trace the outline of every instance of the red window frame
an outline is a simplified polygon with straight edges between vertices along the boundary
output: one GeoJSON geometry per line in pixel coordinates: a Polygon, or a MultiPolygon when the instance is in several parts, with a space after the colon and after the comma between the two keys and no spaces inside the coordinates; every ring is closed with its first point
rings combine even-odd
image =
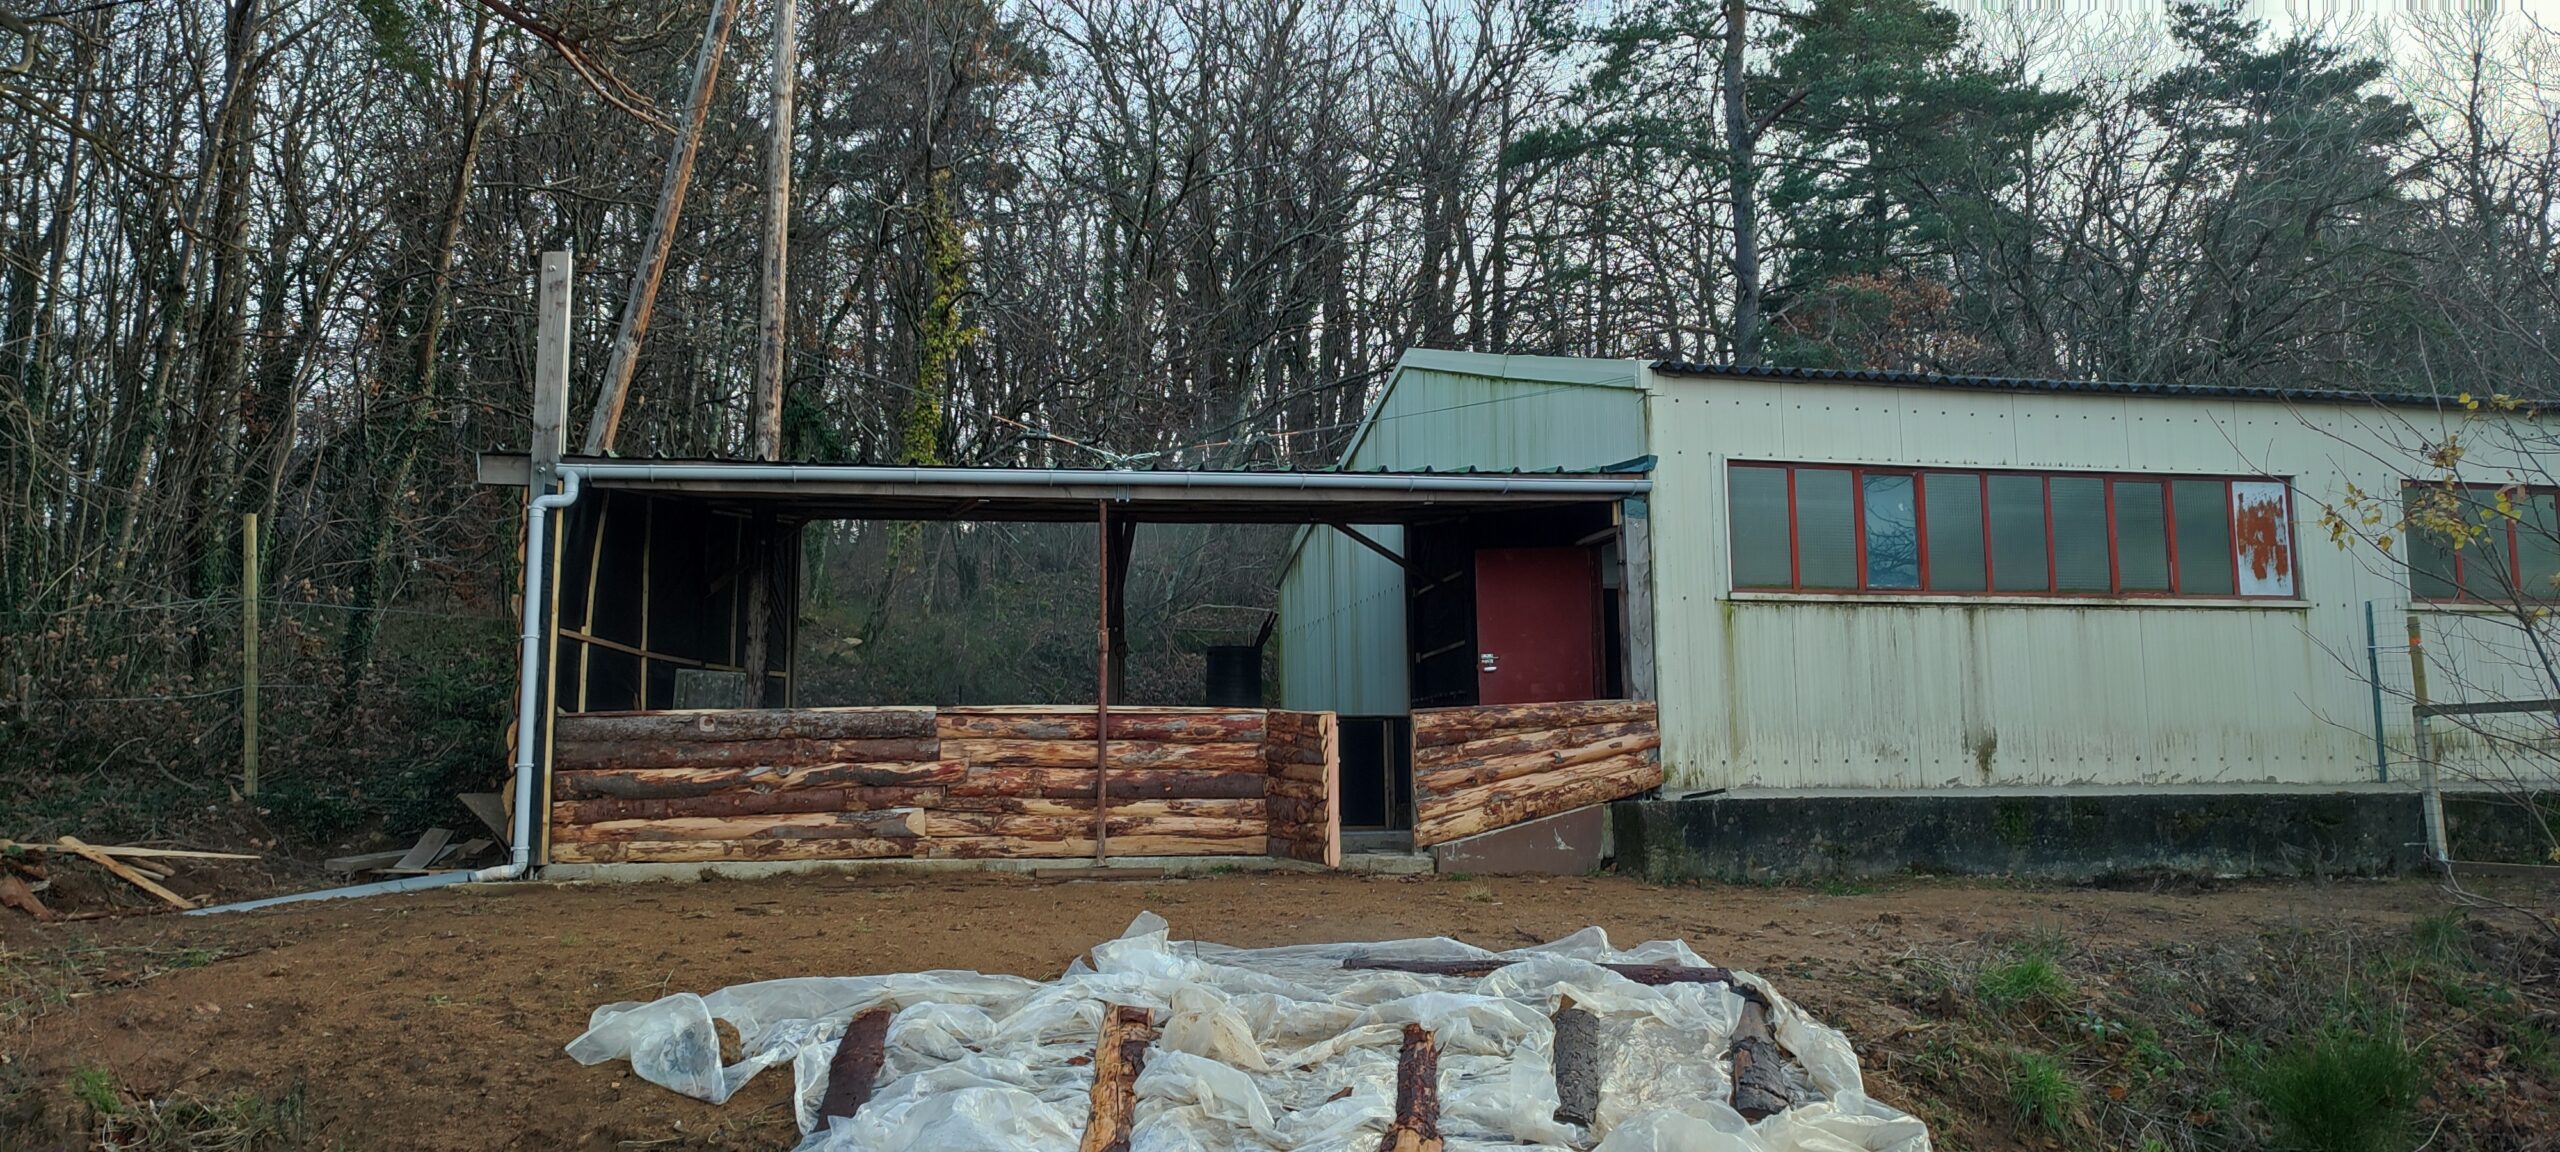
{"type": "MultiPolygon", "coordinates": [[[[2284,485],[2288,551],[2298,557],[2298,531],[2292,516],[2292,488],[2289,478],[2254,475],[2220,475],[1912,466],[1879,466],[1734,459],[1727,468],[1780,469],[1785,477],[1788,585],[1732,585],[1739,592],[1838,595],[2185,600],[2189,601],[2298,601],[2303,594],[2297,569],[2292,593],[2254,594],[2241,592],[2239,522],[2233,506],[2233,483],[2274,483],[2284,485]],[[1800,470],[1847,472],[1849,477],[1856,588],[1808,587],[1803,582],[1796,476],[1800,470]],[[2067,476],[2102,480],[2109,587],[2104,590],[2059,590],[2051,481],[2067,476]],[[1934,587],[1926,476],[1964,476],[1974,480],[1982,539],[1983,589],[1946,589],[1934,587]],[[2044,582],[2040,589],[2001,588],[1988,482],[1995,475],[2036,477],[2043,501],[2044,582]],[[1917,587],[1871,587],[1867,561],[1866,477],[1872,475],[1905,477],[1911,481],[1919,576],[1917,587]],[[2186,592],[2187,570],[2180,554],[2175,483],[2196,481],[2215,482],[2221,485],[2227,545],[2220,557],[2232,592],[2186,592]],[[2123,583],[2116,496],[2118,483],[2143,483],[2160,489],[2168,589],[2127,589],[2123,583]]],[[[1728,519],[1728,548],[1735,547],[1728,519]]],[[[2510,547],[2510,564],[2520,554],[2510,547]]]]}
{"type": "MultiPolygon", "coordinates": [[[[2473,593],[2466,573],[2467,557],[2476,557],[2477,549],[2439,545],[2451,561],[2450,579],[2455,593],[2450,596],[2420,594],[2416,588],[2414,556],[2407,561],[2412,570],[2410,588],[2412,598],[2423,603],[2462,604],[2483,604],[2500,602],[2498,598],[2473,593]]],[[[2492,497],[2487,503],[2494,508],[2494,495],[2502,489],[2519,493],[2525,506],[2538,497],[2552,497],[2560,501],[2560,487],[2512,484],[2463,484],[2449,485],[2410,480],[2402,482],[2404,515],[2411,492],[2452,490],[2458,493],[2479,493],[2492,497]]],[[[2521,517],[2506,519],[2503,525],[2508,587],[2515,589],[2519,599],[2544,600],[2560,598],[2560,589],[2535,597],[2527,587],[2522,565],[2523,522],[2521,517]]],[[[2404,534],[2415,534],[2404,527],[2404,534]]]]}

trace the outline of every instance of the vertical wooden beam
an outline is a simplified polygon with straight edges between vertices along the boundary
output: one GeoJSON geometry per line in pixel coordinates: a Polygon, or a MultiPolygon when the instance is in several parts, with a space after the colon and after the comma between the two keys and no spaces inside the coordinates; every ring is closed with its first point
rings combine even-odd
{"type": "Polygon", "coordinates": [[[772,68],[769,93],[769,129],[766,151],[758,355],[752,429],[755,450],[762,461],[779,459],[784,382],[787,359],[787,273],[796,76],[796,0],[775,0],[772,68]]]}
{"type": "Polygon", "coordinates": [[[1630,496],[1621,501],[1618,546],[1621,550],[1621,614],[1625,631],[1623,651],[1625,662],[1623,681],[1628,698],[1646,700],[1657,699],[1653,585],[1651,570],[1649,502],[1644,496],[1630,496]]]}
{"type": "Polygon", "coordinates": [[[2443,817],[2439,767],[2429,728],[2429,688],[2423,636],[2419,615],[2412,611],[2406,615],[2407,638],[2413,697],[2413,751],[2419,761],[2422,778],[2422,811],[2431,863],[2449,868],[2449,847],[2443,817]]]}
{"type": "Polygon", "coordinates": [[[1097,503],[1099,592],[1098,599],[1096,760],[1094,844],[1097,865],[1107,860],[1109,710],[1114,692],[1113,675],[1113,533],[1108,500],[1097,503]]]}
{"type": "Polygon", "coordinates": [[[242,588],[243,592],[241,705],[242,709],[242,793],[248,797],[256,797],[260,790],[259,740],[258,725],[260,706],[260,591],[261,572],[258,513],[251,512],[243,514],[242,543],[242,588]]]}
{"type": "Polygon", "coordinates": [[[548,492],[561,457],[565,454],[572,301],[572,253],[562,250],[547,251],[542,255],[537,306],[537,343],[533,371],[533,429],[529,497],[548,492]]]}

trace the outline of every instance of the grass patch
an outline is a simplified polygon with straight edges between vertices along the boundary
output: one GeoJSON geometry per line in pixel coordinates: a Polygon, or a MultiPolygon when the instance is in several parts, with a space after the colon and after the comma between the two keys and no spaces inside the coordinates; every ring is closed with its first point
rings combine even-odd
{"type": "Polygon", "coordinates": [[[2004,1073],[2004,1081],[2010,1102],[2021,1125],[2058,1133],[2065,1131],[2080,1108],[2081,1096],[2079,1085],[2055,1056],[2018,1049],[2013,1052],[2004,1073]]]}
{"type": "Polygon", "coordinates": [[[1974,992],[1976,999],[1995,1011],[2007,1011],[2030,1006],[2058,1003],[2069,995],[2069,986],[2055,957],[2048,951],[2037,947],[2006,961],[1985,967],[1976,978],[1974,992]]]}
{"type": "Polygon", "coordinates": [[[83,1066],[74,1070],[65,1083],[66,1091],[79,1104],[98,1116],[107,1117],[122,1114],[123,1103],[112,1074],[105,1068],[94,1066],[83,1066]]]}
{"type": "Polygon", "coordinates": [[[2404,1145],[2425,1076],[2418,1057],[2404,1046],[2396,1030],[2385,1036],[2332,1026],[2269,1058],[2258,1072],[2255,1088],[2273,1128],[2275,1147],[2293,1152],[2375,1152],[2404,1145]]]}

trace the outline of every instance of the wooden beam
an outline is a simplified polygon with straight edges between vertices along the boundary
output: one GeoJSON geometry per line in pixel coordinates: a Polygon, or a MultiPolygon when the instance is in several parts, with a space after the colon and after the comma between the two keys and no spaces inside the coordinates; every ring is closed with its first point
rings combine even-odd
{"type": "Polygon", "coordinates": [[[1079,1152],[1127,1152],[1130,1146],[1136,1100],[1135,1083],[1144,1066],[1147,1050],[1156,1035],[1146,1008],[1133,1006],[1107,1005],[1093,1059],[1094,1080],[1090,1092],[1089,1120],[1079,1145],[1079,1152]]]}
{"type": "Polygon", "coordinates": [[[96,864],[146,892],[179,909],[192,909],[197,906],[193,901],[168,890],[142,874],[71,836],[64,836],[58,841],[62,847],[96,864]]]}

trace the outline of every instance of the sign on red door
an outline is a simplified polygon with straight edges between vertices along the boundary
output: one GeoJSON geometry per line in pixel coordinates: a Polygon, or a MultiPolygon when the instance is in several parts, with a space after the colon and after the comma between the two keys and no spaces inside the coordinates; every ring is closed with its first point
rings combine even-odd
{"type": "Polygon", "coordinates": [[[1582,548],[1481,549],[1475,553],[1475,598],[1479,704],[1514,704],[1593,699],[1599,695],[1599,577],[1596,553],[1582,548]]]}

